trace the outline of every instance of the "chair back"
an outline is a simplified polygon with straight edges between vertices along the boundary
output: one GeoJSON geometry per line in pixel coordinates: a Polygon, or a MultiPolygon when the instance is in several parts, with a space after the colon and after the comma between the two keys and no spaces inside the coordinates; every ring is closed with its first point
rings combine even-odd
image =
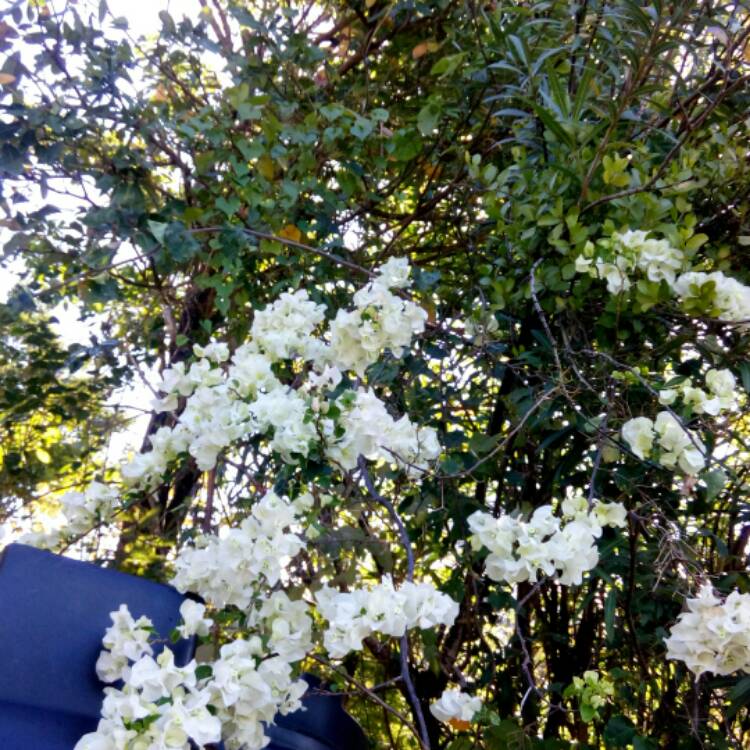
{"type": "MultiPolygon", "coordinates": [[[[171,587],[92,564],[77,561],[21,544],[10,544],[0,555],[0,640],[3,650],[0,660],[0,747],[4,750],[71,750],[81,735],[95,730],[100,714],[104,684],[97,679],[95,668],[105,630],[111,625],[110,613],[125,603],[134,617],[145,615],[151,619],[157,632],[166,640],[180,621],[179,608],[185,597],[171,587]]],[[[177,664],[186,664],[192,657],[195,645],[191,638],[171,645],[177,664]]]]}

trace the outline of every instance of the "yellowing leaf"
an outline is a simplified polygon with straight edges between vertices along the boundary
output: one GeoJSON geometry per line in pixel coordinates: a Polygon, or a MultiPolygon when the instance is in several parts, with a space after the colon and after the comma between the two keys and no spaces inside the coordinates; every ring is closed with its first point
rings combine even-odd
{"type": "Polygon", "coordinates": [[[16,79],[16,76],[8,73],[0,73],[0,85],[5,85],[13,83],[16,79]]]}
{"type": "Polygon", "coordinates": [[[375,4],[376,0],[366,0],[366,8],[368,9],[372,7],[375,4]]]}
{"type": "Polygon", "coordinates": [[[274,179],[276,170],[275,169],[275,164],[272,158],[266,155],[259,157],[257,164],[257,169],[262,176],[269,181],[274,179]]]}
{"type": "Polygon", "coordinates": [[[151,98],[152,102],[164,102],[168,101],[168,93],[166,89],[162,85],[158,85],[151,98]]]}
{"type": "Polygon", "coordinates": [[[425,175],[428,179],[437,179],[441,174],[443,169],[443,165],[439,163],[433,164],[428,163],[424,163],[423,167],[423,171],[425,175]]]}
{"type": "Polygon", "coordinates": [[[302,233],[294,224],[289,224],[284,227],[278,232],[278,237],[285,239],[291,240],[295,242],[300,242],[302,238],[302,233]]]}
{"type": "Polygon", "coordinates": [[[427,40],[416,45],[412,51],[412,58],[416,60],[428,53],[437,51],[440,45],[435,40],[427,40]]]}
{"type": "Polygon", "coordinates": [[[417,59],[425,55],[428,51],[427,42],[421,42],[414,47],[412,51],[412,58],[417,59]]]}

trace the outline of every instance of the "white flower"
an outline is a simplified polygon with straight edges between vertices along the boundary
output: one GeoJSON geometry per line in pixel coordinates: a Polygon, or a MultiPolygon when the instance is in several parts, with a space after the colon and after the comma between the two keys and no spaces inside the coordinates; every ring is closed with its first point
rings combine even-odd
{"type": "Polygon", "coordinates": [[[655,436],[654,429],[654,422],[650,419],[646,417],[637,417],[627,421],[622,428],[622,437],[629,445],[633,453],[639,458],[643,460],[650,454],[655,436]]]}
{"type": "Polygon", "coordinates": [[[166,647],[155,659],[149,655],[145,655],[133,664],[127,681],[129,685],[139,691],[143,699],[150,702],[155,702],[172,694],[178,686],[186,684],[190,687],[195,687],[195,661],[191,662],[183,668],[175,666],[173,652],[166,647]]]}
{"type": "Polygon", "coordinates": [[[621,528],[627,526],[627,510],[623,504],[614,502],[608,503],[597,500],[594,505],[594,513],[600,525],[621,528]]]}
{"type": "Polygon", "coordinates": [[[273,429],[273,436],[269,445],[281,454],[289,463],[293,454],[307,455],[311,445],[317,438],[315,424],[307,419],[308,407],[306,401],[290,388],[278,388],[268,393],[259,395],[256,401],[250,407],[252,414],[256,421],[257,429],[262,432],[273,429]]]}
{"type": "Polygon", "coordinates": [[[423,332],[427,318],[426,312],[412,301],[402,299],[389,291],[393,279],[403,279],[403,269],[409,270],[403,263],[392,260],[386,266],[393,264],[387,271],[387,278],[379,276],[354,295],[355,309],[351,311],[340,309],[330,325],[330,347],[325,356],[341,370],[352,370],[361,377],[369,365],[375,362],[385,349],[389,349],[399,357],[409,345],[414,335],[423,332]]]}
{"type": "Polygon", "coordinates": [[[102,642],[105,649],[100,655],[96,665],[97,674],[103,682],[114,682],[126,676],[129,672],[129,664],[138,660],[144,655],[151,655],[153,651],[149,641],[154,623],[149,618],[142,616],[134,620],[127,606],[123,603],[118,610],[109,614],[113,624],[105,632],[102,642]]]}
{"type": "Polygon", "coordinates": [[[575,263],[575,268],[576,272],[581,273],[589,273],[592,263],[592,259],[588,258],[583,255],[581,255],[576,258],[575,263]]]}
{"type": "Polygon", "coordinates": [[[306,289],[282,293],[279,298],[263,310],[256,311],[251,330],[253,340],[258,347],[274,361],[292,358],[297,356],[307,359],[313,359],[317,356],[320,346],[312,334],[315,329],[325,318],[325,307],[310,300],[306,289]]]}
{"type": "Polygon", "coordinates": [[[665,406],[671,406],[676,400],[679,394],[677,389],[672,388],[670,389],[664,389],[659,391],[659,403],[665,406]]]}
{"type": "Polygon", "coordinates": [[[610,263],[597,261],[594,266],[599,277],[607,281],[607,290],[613,294],[618,294],[629,289],[631,285],[627,272],[629,271],[628,264],[620,262],[616,263],[610,263]]]}
{"type": "Polygon", "coordinates": [[[197,344],[193,345],[193,351],[196,357],[203,358],[218,364],[221,364],[229,359],[229,349],[227,344],[223,342],[212,341],[204,347],[197,344]]]}
{"type": "Polygon", "coordinates": [[[479,510],[468,517],[468,523],[472,534],[469,540],[474,550],[485,548],[490,552],[485,561],[485,574],[493,580],[514,583],[537,580],[539,573],[545,576],[558,575],[560,582],[566,585],[579,585],[584,573],[592,569],[598,563],[598,553],[595,542],[602,532],[602,526],[623,526],[626,521],[626,510],[621,504],[595,501],[593,510],[589,510],[586,498],[580,493],[573,493],[562,503],[563,519],[556,517],[550,505],[538,507],[527,522],[504,514],[498,517],[479,510]]]}
{"type": "Polygon", "coordinates": [[[684,255],[679,249],[672,247],[666,240],[644,239],[637,248],[637,266],[646,273],[647,278],[651,281],[658,282],[665,280],[670,286],[674,283],[676,275],[682,268],[684,264],[684,255]]]}
{"type": "Polygon", "coordinates": [[[62,522],[64,526],[61,530],[63,536],[68,537],[80,536],[95,527],[99,521],[104,521],[110,518],[114,510],[118,495],[117,490],[107,485],[94,481],[82,492],[69,492],[60,497],[61,511],[63,517],[62,522]]]}
{"type": "Polygon", "coordinates": [[[442,722],[447,723],[453,722],[470,723],[482,707],[482,700],[475,696],[471,696],[456,689],[446,689],[442,694],[439,700],[430,705],[430,711],[435,718],[442,722]]]}
{"type": "Polygon", "coordinates": [[[690,272],[684,273],[676,280],[674,287],[675,293],[687,302],[697,298],[703,298],[708,294],[713,306],[713,314],[720,319],[732,322],[741,322],[750,320],[750,288],[734,279],[725,275],[720,271],[710,273],[700,272],[690,272]]]}
{"type": "Polygon", "coordinates": [[[369,460],[379,460],[392,464],[419,467],[424,467],[439,456],[440,450],[436,432],[430,428],[417,428],[405,415],[396,421],[391,417],[384,404],[371,390],[359,389],[352,400],[351,391],[339,400],[343,412],[339,422],[344,431],[343,435],[330,441],[326,451],[329,458],[346,470],[354,469],[360,454],[369,460]]]}
{"type": "Polygon", "coordinates": [[[705,463],[703,456],[705,448],[697,436],[685,429],[672,413],[664,411],[658,414],[654,424],[654,428],[662,451],[659,458],[660,463],[668,468],[673,468],[679,464],[680,468],[688,474],[694,475],[704,467],[705,463]]]}
{"type": "Polygon", "coordinates": [[[209,618],[204,617],[206,608],[205,605],[190,599],[186,599],[180,607],[180,614],[183,624],[177,628],[183,638],[187,638],[194,635],[205,636],[209,634],[210,630],[213,625],[213,621],[209,618]]]}
{"type": "Polygon", "coordinates": [[[685,386],[682,390],[682,398],[686,405],[690,407],[697,414],[701,414],[706,413],[714,416],[719,414],[722,405],[717,397],[711,398],[706,392],[699,388],[691,386],[685,386]]]}
{"type": "Polygon", "coordinates": [[[458,614],[458,604],[445,594],[436,590],[429,582],[412,583],[406,582],[396,589],[390,577],[386,576],[379,584],[346,592],[340,592],[325,586],[316,593],[315,598],[318,611],[330,623],[324,635],[324,644],[331,657],[339,658],[354,650],[361,650],[363,639],[376,632],[399,638],[409,629],[416,627],[427,628],[440,624],[451,625],[458,614]]]}
{"type": "Polygon", "coordinates": [[[196,546],[182,549],[176,558],[173,585],[182,592],[192,591],[219,609],[231,605],[246,610],[258,594],[262,585],[273,586],[279,581],[285,561],[297,555],[303,546],[303,541],[295,534],[285,530],[296,521],[295,507],[286,499],[269,492],[254,505],[250,515],[237,528],[229,530],[225,537],[208,536],[200,537],[196,546]]]}
{"type": "Polygon", "coordinates": [[[596,253],[593,245],[587,244],[585,254],[578,257],[575,262],[575,268],[578,273],[586,273],[606,280],[608,291],[614,295],[628,290],[633,282],[631,277],[637,269],[644,273],[647,279],[657,283],[665,280],[670,286],[675,283],[676,275],[683,267],[685,262],[684,253],[671,245],[667,240],[648,238],[648,233],[640,230],[628,230],[614,233],[609,240],[605,240],[600,243],[605,249],[599,258],[590,257],[596,253]]]}
{"type": "Polygon", "coordinates": [[[377,270],[378,282],[383,284],[388,288],[404,288],[410,285],[409,277],[411,269],[407,258],[391,258],[377,270]]]}
{"type": "Polygon", "coordinates": [[[737,408],[736,378],[730,370],[726,369],[719,370],[711,368],[707,371],[705,377],[706,384],[710,391],[715,395],[719,402],[721,409],[732,410],[737,408]]]}
{"type": "Polygon", "coordinates": [[[706,671],[718,675],[727,675],[739,670],[749,671],[750,667],[750,595],[733,591],[723,602],[714,592],[710,584],[704,584],[695,598],[687,600],[687,611],[680,614],[666,641],[668,659],[683,661],[697,677],[706,671]]]}
{"type": "Polygon", "coordinates": [[[259,611],[251,614],[249,622],[256,625],[262,623],[267,633],[270,633],[268,641],[269,650],[291,662],[303,659],[312,647],[312,622],[307,603],[302,600],[292,601],[284,591],[277,591],[264,601],[259,611]]]}
{"type": "Polygon", "coordinates": [[[233,355],[229,369],[227,379],[232,388],[236,390],[241,397],[256,397],[258,393],[263,391],[267,392],[281,387],[280,383],[273,373],[271,361],[263,354],[258,351],[255,343],[246,343],[237,348],[233,355]]]}

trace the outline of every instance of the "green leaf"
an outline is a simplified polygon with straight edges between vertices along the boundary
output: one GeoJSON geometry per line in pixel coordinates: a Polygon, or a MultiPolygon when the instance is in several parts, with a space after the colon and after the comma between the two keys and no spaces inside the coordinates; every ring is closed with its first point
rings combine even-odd
{"type": "Polygon", "coordinates": [[[374,123],[369,119],[357,116],[353,125],[351,126],[350,131],[354,136],[360,140],[363,140],[369,136],[374,130],[374,123]]]}
{"type": "Polygon", "coordinates": [[[235,196],[231,196],[228,200],[222,196],[217,199],[215,203],[216,207],[229,217],[235,214],[241,205],[241,201],[235,196]]]}
{"type": "Polygon", "coordinates": [[[426,105],[422,107],[418,114],[417,121],[417,125],[420,132],[423,136],[427,136],[432,135],[440,119],[442,111],[440,104],[440,100],[436,98],[432,98],[426,105]]]}
{"type": "Polygon", "coordinates": [[[715,469],[703,475],[703,480],[706,485],[706,498],[709,502],[715,499],[720,493],[726,485],[727,479],[726,473],[721,469],[715,469]]]}
{"type": "Polygon", "coordinates": [[[158,12],[158,16],[162,23],[165,31],[170,34],[176,34],[176,27],[174,21],[169,13],[165,9],[158,12]]]}
{"type": "Polygon", "coordinates": [[[573,138],[564,130],[556,115],[539,104],[535,101],[524,98],[523,100],[529,105],[545,127],[562,143],[567,145],[573,149],[576,145],[573,138]]]}
{"type": "Polygon", "coordinates": [[[241,102],[237,108],[237,117],[242,121],[260,119],[263,113],[263,107],[247,102],[241,102]]]}
{"type": "Polygon", "coordinates": [[[707,242],[709,238],[706,234],[696,234],[688,240],[685,247],[690,252],[694,252],[698,250],[701,246],[707,242]]]}
{"type": "Polygon", "coordinates": [[[624,716],[620,715],[616,715],[608,721],[604,731],[604,739],[614,747],[623,748],[632,742],[633,738],[636,734],[636,730],[631,720],[624,716]]]}
{"type": "Polygon", "coordinates": [[[488,436],[481,434],[477,434],[472,437],[469,443],[470,450],[480,456],[489,453],[497,444],[501,436],[499,434],[490,436],[488,436]]]}
{"type": "Polygon", "coordinates": [[[466,56],[466,52],[462,52],[452,55],[446,56],[435,62],[430,71],[430,74],[444,77],[449,75],[456,71],[463,62],[466,56]]]}
{"type": "Polygon", "coordinates": [[[744,390],[750,395],[750,360],[744,360],[739,364],[740,376],[744,390]]]}
{"type": "Polygon", "coordinates": [[[158,222],[149,220],[148,223],[149,228],[152,234],[160,244],[164,244],[164,238],[168,227],[167,223],[158,222]]]}
{"type": "Polygon", "coordinates": [[[210,664],[201,664],[196,667],[195,672],[196,679],[200,680],[210,678],[213,674],[213,670],[210,664]]]}
{"type": "Polygon", "coordinates": [[[740,679],[731,689],[728,696],[731,704],[727,710],[727,719],[732,719],[742,707],[750,704],[750,675],[740,679]]]}
{"type": "Polygon", "coordinates": [[[586,704],[582,704],[580,708],[580,713],[582,721],[586,723],[590,723],[597,715],[597,710],[593,706],[586,704]]]}

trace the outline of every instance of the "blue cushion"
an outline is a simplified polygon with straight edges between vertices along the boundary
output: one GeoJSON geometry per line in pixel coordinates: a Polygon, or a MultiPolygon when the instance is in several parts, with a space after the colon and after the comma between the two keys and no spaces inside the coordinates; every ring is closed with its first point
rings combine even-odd
{"type": "Polygon", "coordinates": [[[98,722],[93,718],[57,712],[40,710],[36,707],[0,702],[0,747],[4,750],[72,750],[80,737],[95,730],[98,722]]]}
{"type": "MultiPolygon", "coordinates": [[[[13,543],[0,556],[0,642],[4,645],[0,664],[0,750],[72,750],[80,736],[96,729],[105,686],[96,678],[95,667],[105,629],[111,625],[109,614],[125,602],[134,618],[146,614],[153,622],[157,633],[166,638],[179,621],[179,609],[184,597],[171,587],[13,543]]],[[[302,700],[308,710],[277,717],[277,725],[268,729],[271,742],[266,750],[364,750],[369,746],[359,724],[343,710],[340,697],[315,694],[320,681],[312,676],[303,677],[311,687],[302,700]]],[[[178,665],[187,663],[193,655],[195,644],[192,638],[172,645],[178,665]]]]}
{"type": "Polygon", "coordinates": [[[302,700],[306,710],[276,717],[276,724],[267,730],[267,734],[272,740],[267,750],[366,750],[368,743],[360,726],[343,708],[341,698],[335,695],[327,695],[316,692],[316,688],[322,687],[319,678],[309,675],[302,675],[310,687],[302,700]]]}
{"type": "MultiPolygon", "coordinates": [[[[0,663],[0,749],[5,750],[71,750],[79,736],[95,728],[100,714],[104,686],[94,673],[105,629],[111,625],[109,614],[125,602],[133,616],[147,615],[153,622],[157,633],[166,638],[179,621],[179,609],[184,597],[173,588],[91,564],[73,560],[23,545],[12,544],[0,556],[0,639],[4,651],[0,663]]],[[[193,639],[181,641],[172,646],[177,664],[187,663],[194,653],[193,639]]]]}

